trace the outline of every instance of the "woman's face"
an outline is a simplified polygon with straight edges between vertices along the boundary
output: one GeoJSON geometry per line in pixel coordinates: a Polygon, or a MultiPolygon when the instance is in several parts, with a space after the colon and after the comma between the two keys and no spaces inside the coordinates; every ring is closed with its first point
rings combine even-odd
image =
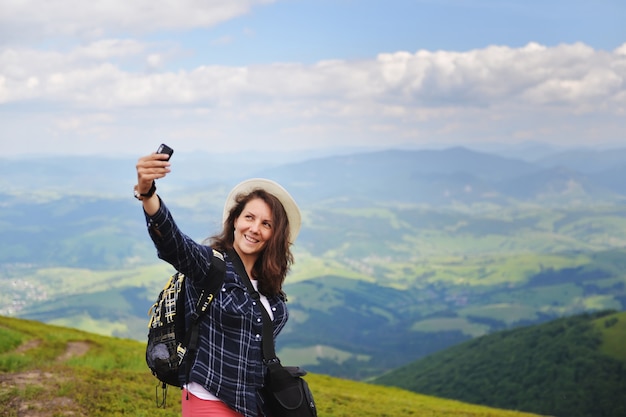
{"type": "Polygon", "coordinates": [[[274,226],[270,207],[261,198],[254,198],[246,204],[241,214],[236,219],[234,223],[235,228],[233,245],[240,257],[252,257],[255,261],[264,248],[272,235],[274,226]]]}

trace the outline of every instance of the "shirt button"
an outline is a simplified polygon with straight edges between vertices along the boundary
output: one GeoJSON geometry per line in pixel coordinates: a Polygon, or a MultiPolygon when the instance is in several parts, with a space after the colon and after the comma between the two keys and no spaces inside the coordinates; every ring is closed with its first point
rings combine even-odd
{"type": "Polygon", "coordinates": [[[255,336],[256,340],[260,340],[261,338],[262,337],[258,334],[255,336]]]}
{"type": "Polygon", "coordinates": [[[276,307],[272,307],[272,311],[276,311],[276,307]]]}
{"type": "Polygon", "coordinates": [[[256,301],[253,301],[252,305],[253,304],[255,307],[256,305],[256,301]]]}
{"type": "Polygon", "coordinates": [[[257,318],[257,322],[261,322],[261,318],[257,318]]]}

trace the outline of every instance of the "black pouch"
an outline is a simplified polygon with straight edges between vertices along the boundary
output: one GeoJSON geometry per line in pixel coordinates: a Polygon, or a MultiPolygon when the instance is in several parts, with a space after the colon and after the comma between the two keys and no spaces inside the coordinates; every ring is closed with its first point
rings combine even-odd
{"type": "Polygon", "coordinates": [[[284,367],[279,363],[268,365],[269,370],[266,378],[266,382],[265,386],[262,390],[262,394],[272,417],[317,417],[317,411],[313,397],[306,380],[302,378],[307,372],[298,367],[284,367]]]}
{"type": "Polygon", "coordinates": [[[175,336],[174,326],[171,324],[158,328],[149,330],[149,336],[146,351],[146,361],[153,374],[162,382],[174,386],[181,386],[178,378],[179,366],[179,358],[177,352],[177,342],[175,336]]]}

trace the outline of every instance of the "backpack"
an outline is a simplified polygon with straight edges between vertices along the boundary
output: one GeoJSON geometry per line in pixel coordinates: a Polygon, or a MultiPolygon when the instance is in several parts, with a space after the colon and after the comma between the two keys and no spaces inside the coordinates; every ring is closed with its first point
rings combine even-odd
{"type": "Polygon", "coordinates": [[[148,328],[148,341],[146,349],[146,362],[153,374],[161,383],[163,391],[163,400],[160,405],[165,406],[167,385],[181,387],[179,376],[186,354],[192,356],[185,361],[186,381],[188,381],[190,369],[197,350],[199,336],[198,331],[200,319],[206,312],[216,293],[223,284],[225,269],[224,255],[214,249],[207,281],[207,287],[202,290],[188,330],[185,324],[185,275],[177,271],[171,276],[148,313],[150,317],[148,328]]]}

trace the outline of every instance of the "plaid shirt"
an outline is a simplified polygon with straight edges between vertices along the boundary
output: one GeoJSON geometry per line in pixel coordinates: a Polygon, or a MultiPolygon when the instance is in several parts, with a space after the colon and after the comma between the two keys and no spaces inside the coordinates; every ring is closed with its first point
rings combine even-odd
{"type": "MultiPolygon", "coordinates": [[[[258,417],[263,400],[256,391],[263,386],[266,369],[262,356],[262,326],[261,303],[252,299],[242,280],[235,271],[232,261],[225,254],[226,268],[223,285],[210,307],[209,312],[201,321],[199,347],[190,375],[190,382],[197,382],[232,408],[246,417],[258,417]]],[[[146,217],[149,233],[157,249],[158,256],[186,276],[193,285],[186,285],[186,313],[187,321],[193,311],[212,259],[212,250],[207,246],[197,243],[178,229],[169,211],[161,200],[161,207],[155,215],[146,217]]],[[[268,297],[274,317],[274,339],[286,323],[288,315],[284,299],[278,296],[268,297]]]]}

